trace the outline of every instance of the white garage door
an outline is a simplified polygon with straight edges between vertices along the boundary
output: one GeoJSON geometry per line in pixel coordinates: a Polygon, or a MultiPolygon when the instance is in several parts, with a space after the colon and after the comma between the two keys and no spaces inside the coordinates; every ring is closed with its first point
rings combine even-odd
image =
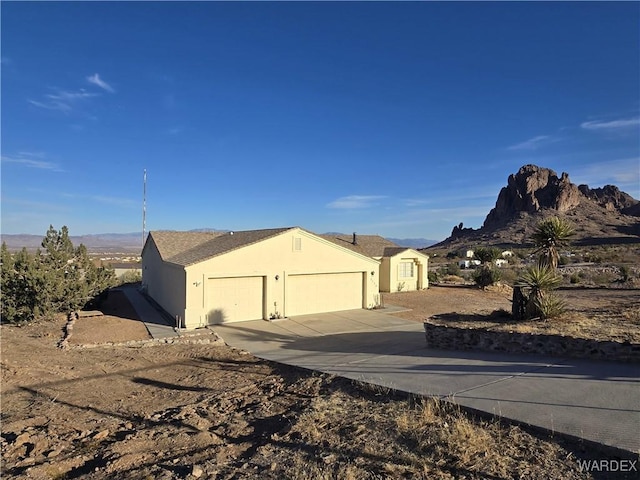
{"type": "Polygon", "coordinates": [[[361,271],[353,273],[312,274],[304,275],[291,275],[287,277],[286,315],[291,316],[362,308],[363,302],[363,279],[361,271]]]}
{"type": "Polygon", "coordinates": [[[263,319],[263,277],[233,277],[231,278],[223,278],[209,279],[207,283],[208,324],[216,324],[259,319],[263,319]]]}

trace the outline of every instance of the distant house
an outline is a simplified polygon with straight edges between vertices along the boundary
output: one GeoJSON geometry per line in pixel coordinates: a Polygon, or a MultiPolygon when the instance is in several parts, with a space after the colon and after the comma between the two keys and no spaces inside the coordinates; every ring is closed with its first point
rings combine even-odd
{"type": "MultiPolygon", "coordinates": [[[[326,239],[298,227],[223,233],[159,231],[150,232],[142,252],[143,290],[185,328],[195,328],[218,323],[283,317],[362,308],[373,308],[379,304],[381,261],[341,244],[326,239]]],[[[407,283],[418,285],[418,267],[412,260],[413,267],[402,267],[407,283]]],[[[394,266],[403,263],[401,254],[394,261],[394,266]]],[[[426,275],[426,260],[420,271],[426,275]]]]}
{"type": "Polygon", "coordinates": [[[411,248],[402,247],[378,235],[354,235],[320,235],[325,239],[380,262],[380,292],[411,291],[428,288],[428,256],[411,248]]]}
{"type": "Polygon", "coordinates": [[[470,268],[474,268],[477,266],[481,265],[481,261],[477,260],[460,260],[459,263],[459,267],[462,268],[466,269],[470,268]]]}

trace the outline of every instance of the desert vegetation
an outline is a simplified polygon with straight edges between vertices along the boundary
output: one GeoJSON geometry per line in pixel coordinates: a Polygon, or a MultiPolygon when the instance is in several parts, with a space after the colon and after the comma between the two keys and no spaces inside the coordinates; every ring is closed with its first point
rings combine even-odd
{"type": "Polygon", "coordinates": [[[27,323],[39,318],[49,318],[58,313],[72,313],[99,299],[115,281],[114,273],[111,269],[95,265],[91,260],[84,245],[74,246],[69,237],[68,227],[64,226],[59,231],[50,226],[41,244],[42,248],[31,254],[25,248],[14,254],[10,253],[3,242],[1,250],[1,312],[2,323],[27,323]]]}
{"type": "MultiPolygon", "coordinates": [[[[64,351],[55,346],[65,319],[48,322],[33,322],[21,328],[3,324],[2,375],[2,478],[164,479],[225,478],[252,479],[379,479],[383,478],[552,479],[633,478],[625,474],[595,476],[579,468],[582,459],[607,458],[612,454],[593,445],[546,434],[496,418],[475,416],[444,401],[415,397],[386,388],[264,361],[220,343],[177,343],[143,347],[126,343],[95,345],[93,341],[111,342],[130,324],[145,328],[129,314],[125,295],[119,295],[104,302],[118,315],[79,319],[72,341],[73,347],[64,351]],[[117,297],[125,303],[116,305],[117,297]]],[[[442,304],[420,301],[422,307],[446,311],[464,299],[447,291],[441,297],[442,304]]],[[[489,308],[497,304],[491,290],[458,289],[480,301],[490,295],[489,308]]],[[[435,291],[391,293],[391,297],[409,299],[435,291]]],[[[478,302],[464,300],[464,305],[476,307],[478,302]]]]}

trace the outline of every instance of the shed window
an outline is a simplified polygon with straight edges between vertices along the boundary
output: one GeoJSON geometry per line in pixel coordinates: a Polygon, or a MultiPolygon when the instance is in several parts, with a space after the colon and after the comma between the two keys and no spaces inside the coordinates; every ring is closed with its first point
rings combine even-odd
{"type": "Polygon", "coordinates": [[[399,277],[402,278],[410,278],[414,276],[414,263],[412,262],[400,262],[399,265],[399,277]]]}

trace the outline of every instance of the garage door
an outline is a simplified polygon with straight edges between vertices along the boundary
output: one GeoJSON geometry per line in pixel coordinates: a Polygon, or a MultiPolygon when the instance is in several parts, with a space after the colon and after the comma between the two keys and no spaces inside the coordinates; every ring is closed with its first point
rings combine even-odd
{"type": "Polygon", "coordinates": [[[287,283],[286,312],[287,316],[300,315],[362,308],[363,302],[363,279],[361,271],[354,273],[346,273],[291,275],[287,277],[287,283]]]}
{"type": "Polygon", "coordinates": [[[207,283],[208,324],[216,324],[259,319],[263,319],[263,277],[233,277],[231,278],[223,278],[209,279],[207,283]]]}

